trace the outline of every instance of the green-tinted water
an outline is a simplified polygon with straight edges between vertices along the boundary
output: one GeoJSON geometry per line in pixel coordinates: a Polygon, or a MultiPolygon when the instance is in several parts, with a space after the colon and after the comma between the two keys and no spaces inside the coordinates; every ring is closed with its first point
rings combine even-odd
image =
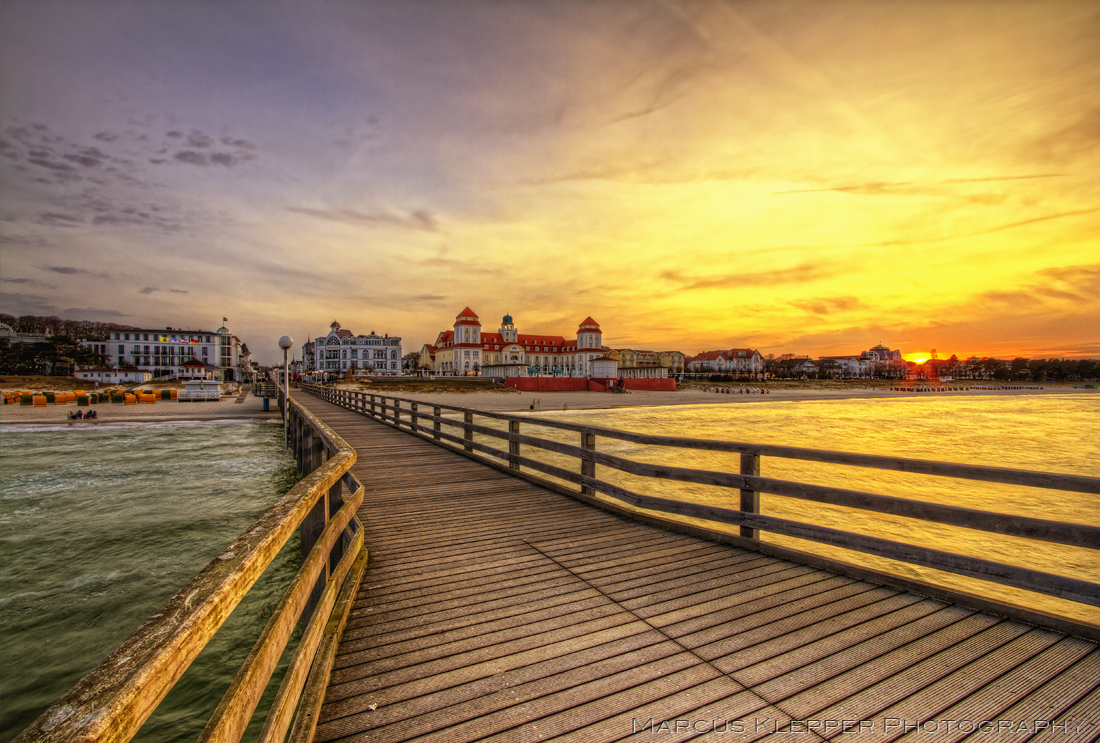
{"type": "MultiPolygon", "coordinates": [[[[283,494],[297,479],[292,459],[282,451],[282,428],[273,424],[225,423],[105,424],[85,427],[5,426],[0,447],[0,627],[0,696],[4,701],[1,741],[9,741],[161,606],[283,494]]],[[[287,547],[215,639],[142,730],[137,740],[156,741],[194,740],[299,565],[297,541],[287,547]]]]}

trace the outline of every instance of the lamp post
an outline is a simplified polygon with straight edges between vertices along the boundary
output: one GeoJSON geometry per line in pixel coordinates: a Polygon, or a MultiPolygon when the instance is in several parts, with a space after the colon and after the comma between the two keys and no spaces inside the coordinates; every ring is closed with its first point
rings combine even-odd
{"type": "Polygon", "coordinates": [[[289,336],[283,335],[279,341],[279,346],[284,350],[284,395],[283,404],[284,440],[284,449],[289,448],[288,434],[289,379],[288,373],[289,367],[288,352],[293,343],[293,339],[289,336]]]}

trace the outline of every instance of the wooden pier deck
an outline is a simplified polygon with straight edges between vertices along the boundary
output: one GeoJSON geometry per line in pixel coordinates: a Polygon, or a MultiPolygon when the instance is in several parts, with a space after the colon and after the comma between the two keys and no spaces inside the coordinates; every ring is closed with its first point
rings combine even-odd
{"type": "Polygon", "coordinates": [[[777,558],[640,524],[533,485],[340,407],[296,391],[292,396],[359,452],[353,472],[366,487],[361,517],[371,561],[343,636],[317,730],[316,740],[405,741],[611,741],[627,738],[675,741],[713,734],[728,740],[955,741],[1100,741],[1100,649],[1092,642],[777,558]]]}

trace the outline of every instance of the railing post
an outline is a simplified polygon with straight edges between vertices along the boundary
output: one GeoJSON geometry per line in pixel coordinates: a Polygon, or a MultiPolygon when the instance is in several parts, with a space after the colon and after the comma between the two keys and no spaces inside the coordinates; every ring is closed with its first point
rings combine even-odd
{"type": "MultiPolygon", "coordinates": [[[[300,525],[301,560],[305,561],[323,530],[328,517],[328,497],[322,495],[300,525]]],[[[315,470],[323,464],[325,457],[324,442],[311,427],[309,459],[309,467],[306,474],[315,470]]],[[[327,576],[327,567],[318,577],[318,581],[311,593],[301,617],[302,628],[307,625],[323,589],[327,576]]]]}
{"type": "Polygon", "coordinates": [[[520,466],[518,459],[520,455],[520,442],[513,440],[513,436],[518,436],[520,432],[520,421],[509,421],[509,468],[513,470],[519,470],[520,466]]]}
{"type": "MultiPolygon", "coordinates": [[[[463,436],[465,442],[473,442],[473,431],[468,427],[473,424],[473,413],[467,410],[464,414],[464,423],[463,436]]],[[[473,452],[473,447],[468,444],[464,444],[464,451],[473,452]]]]}
{"type": "Polygon", "coordinates": [[[372,417],[376,417],[376,396],[372,394],[370,397],[370,413],[372,417]]]}
{"type": "MultiPolygon", "coordinates": [[[[759,491],[740,489],[740,511],[747,513],[760,514],[760,508],[759,491]]],[[[744,452],[740,456],[740,475],[760,476],[760,454],[744,452]]],[[[740,526],[740,535],[746,538],[759,539],[759,530],[750,527],[740,526]]]]}
{"type": "Polygon", "coordinates": [[[411,402],[411,429],[413,432],[417,432],[418,426],[418,404],[415,402],[411,402]]]}
{"type": "Polygon", "coordinates": [[[441,417],[441,406],[433,406],[433,414],[436,419],[433,423],[433,440],[440,440],[441,438],[440,434],[441,430],[441,422],[437,419],[441,417]]]}
{"type": "MultiPolygon", "coordinates": [[[[328,499],[326,515],[326,521],[331,520],[343,505],[343,499],[342,494],[343,482],[341,477],[328,491],[328,499]]],[[[336,540],[330,552],[329,560],[326,569],[326,576],[331,576],[332,570],[335,569],[344,553],[344,539],[342,538],[336,540]]]]}
{"type": "Polygon", "coordinates": [[[395,398],[393,401],[394,402],[393,419],[395,426],[400,427],[401,410],[400,405],[400,400],[395,398]]]}
{"type": "MultiPolygon", "coordinates": [[[[596,447],[596,435],[583,431],[581,437],[581,445],[584,450],[594,451],[596,447]]],[[[581,473],[582,477],[595,478],[595,462],[583,459],[581,460],[581,473]]],[[[594,489],[590,487],[582,485],[581,493],[584,495],[595,495],[594,489]]]]}

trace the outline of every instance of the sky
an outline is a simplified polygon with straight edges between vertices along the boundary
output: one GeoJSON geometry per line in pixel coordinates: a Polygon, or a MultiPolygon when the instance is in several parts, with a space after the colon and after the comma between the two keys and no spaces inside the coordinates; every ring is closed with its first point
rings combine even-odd
{"type": "Polygon", "coordinates": [[[606,346],[692,352],[733,347],[816,356],[857,353],[880,342],[913,355],[1100,357],[1100,2],[970,0],[694,2],[438,1],[225,2],[184,0],[4,0],[0,5],[0,311],[160,327],[216,329],[224,316],[262,364],[282,360],[277,338],[322,336],[334,319],[353,332],[401,335],[405,352],[418,351],[469,305],[490,331],[510,312],[521,332],[571,336],[589,314],[601,324],[606,346]]]}

